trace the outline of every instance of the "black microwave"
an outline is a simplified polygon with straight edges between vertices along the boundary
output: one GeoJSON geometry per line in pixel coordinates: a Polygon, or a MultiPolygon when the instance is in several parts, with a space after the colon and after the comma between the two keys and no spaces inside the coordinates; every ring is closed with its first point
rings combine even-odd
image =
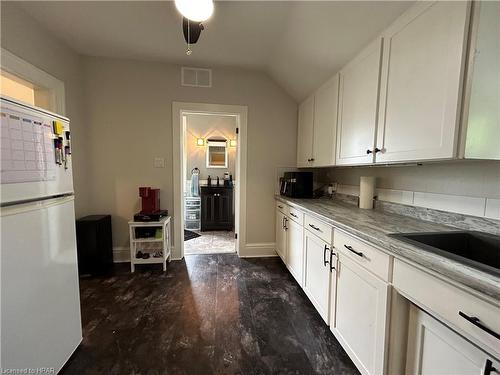
{"type": "Polygon", "coordinates": [[[313,172],[285,172],[283,178],[281,178],[280,187],[280,195],[293,198],[313,198],[313,172]]]}

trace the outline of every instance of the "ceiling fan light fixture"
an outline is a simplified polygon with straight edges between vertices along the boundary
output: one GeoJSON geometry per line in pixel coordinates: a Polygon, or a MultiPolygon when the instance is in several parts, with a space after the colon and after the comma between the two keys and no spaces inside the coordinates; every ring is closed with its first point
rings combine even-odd
{"type": "Polygon", "coordinates": [[[200,22],[205,21],[210,18],[213,13],[214,6],[213,0],[175,0],[175,5],[178,11],[186,18],[192,21],[200,22]]]}

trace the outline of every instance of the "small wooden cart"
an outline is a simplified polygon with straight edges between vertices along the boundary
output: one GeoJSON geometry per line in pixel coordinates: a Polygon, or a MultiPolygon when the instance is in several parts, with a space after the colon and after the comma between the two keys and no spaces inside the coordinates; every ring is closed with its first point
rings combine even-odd
{"type": "Polygon", "coordinates": [[[131,268],[131,272],[135,272],[135,264],[163,264],[163,271],[166,271],[167,259],[170,263],[171,257],[171,216],[166,216],[159,221],[151,222],[143,222],[129,221],[130,245],[131,268]],[[149,228],[154,230],[154,228],[161,229],[162,234],[161,237],[155,235],[146,237],[138,237],[136,229],[140,228],[149,228]],[[149,258],[145,259],[136,257],[139,250],[144,253],[149,253],[149,258]],[[162,255],[158,257],[154,257],[154,254],[159,251],[162,251],[162,255]]]}

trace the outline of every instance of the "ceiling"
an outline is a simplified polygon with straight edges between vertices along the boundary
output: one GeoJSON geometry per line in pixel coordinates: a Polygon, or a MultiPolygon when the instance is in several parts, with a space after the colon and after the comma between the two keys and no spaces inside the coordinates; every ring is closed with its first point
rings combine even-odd
{"type": "Polygon", "coordinates": [[[21,7],[50,31],[79,53],[85,55],[167,62],[185,65],[206,67],[225,66],[243,67],[264,71],[297,100],[301,100],[322,82],[335,72],[413,3],[406,1],[216,1],[213,17],[205,23],[205,28],[190,57],[185,54],[185,46],[181,28],[181,19],[172,1],[53,1],[17,2],[21,7]]]}

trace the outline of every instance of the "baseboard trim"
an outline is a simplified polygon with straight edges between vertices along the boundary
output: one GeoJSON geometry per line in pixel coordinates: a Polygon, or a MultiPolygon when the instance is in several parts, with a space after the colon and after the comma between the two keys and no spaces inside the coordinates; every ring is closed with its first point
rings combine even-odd
{"type": "MultiPolygon", "coordinates": [[[[269,242],[267,243],[247,243],[242,250],[240,249],[239,257],[244,258],[269,257],[274,257],[278,256],[275,250],[275,242],[269,242]]],[[[113,263],[123,263],[130,262],[130,249],[127,247],[113,247],[113,263]]],[[[172,256],[170,260],[181,260],[182,258],[172,256]]],[[[175,254],[173,247],[172,249],[172,254],[175,254]]]]}
{"type": "Polygon", "coordinates": [[[268,243],[247,243],[242,252],[240,248],[239,256],[242,258],[265,257],[273,257],[277,256],[275,249],[275,242],[270,242],[268,243]]]}

